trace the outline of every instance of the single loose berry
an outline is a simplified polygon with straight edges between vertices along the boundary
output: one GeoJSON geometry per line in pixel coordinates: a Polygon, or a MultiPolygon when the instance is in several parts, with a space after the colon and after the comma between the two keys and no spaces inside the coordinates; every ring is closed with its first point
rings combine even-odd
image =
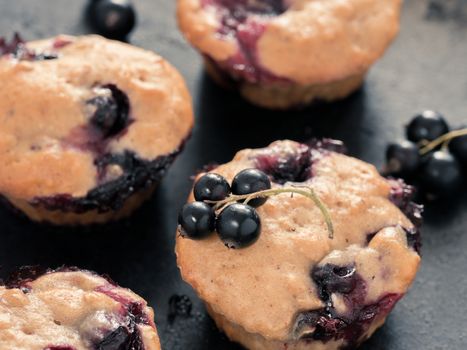
{"type": "Polygon", "coordinates": [[[207,236],[215,230],[215,213],[213,208],[207,204],[202,202],[193,202],[185,205],[180,212],[179,215],[178,221],[181,228],[181,235],[193,239],[201,239],[207,236]]]}
{"type": "Polygon", "coordinates": [[[136,14],[131,0],[98,0],[93,3],[90,8],[91,22],[92,24],[99,33],[109,38],[118,39],[124,39],[133,29],[136,23],[136,14]]]}
{"type": "MultiPolygon", "coordinates": [[[[257,192],[266,190],[271,189],[271,182],[268,176],[263,171],[256,169],[245,169],[239,173],[235,176],[232,182],[232,193],[236,195],[244,195],[251,194],[257,192]]],[[[266,202],[267,198],[257,198],[248,202],[248,205],[255,207],[262,205],[266,202]]]]}
{"type": "Polygon", "coordinates": [[[446,151],[436,151],[428,157],[421,173],[421,180],[428,194],[438,197],[446,196],[453,193],[458,190],[462,183],[462,173],[460,164],[452,154],[446,151]]]}
{"type": "Polygon", "coordinates": [[[465,136],[460,136],[451,140],[449,144],[449,149],[450,151],[458,160],[465,167],[467,167],[467,135],[463,135],[465,136]]]}
{"type": "Polygon", "coordinates": [[[226,179],[222,176],[214,173],[209,173],[202,176],[196,183],[193,190],[195,199],[198,201],[219,201],[225,199],[229,195],[231,191],[230,186],[226,179]]]}
{"type": "Polygon", "coordinates": [[[228,248],[244,248],[256,242],[259,237],[261,226],[260,219],[255,209],[248,205],[236,203],[225,208],[218,217],[216,225],[217,231],[221,239],[228,248]]]}
{"type": "Polygon", "coordinates": [[[419,167],[421,163],[421,158],[418,146],[414,143],[410,141],[405,140],[401,140],[394,143],[389,144],[386,151],[387,170],[389,174],[402,177],[407,177],[413,174],[419,167]]]}
{"type": "Polygon", "coordinates": [[[432,141],[440,137],[445,134],[449,131],[449,127],[446,121],[443,116],[439,113],[431,110],[427,110],[416,116],[412,120],[407,127],[407,138],[411,141],[417,143],[421,141],[432,141]]]}

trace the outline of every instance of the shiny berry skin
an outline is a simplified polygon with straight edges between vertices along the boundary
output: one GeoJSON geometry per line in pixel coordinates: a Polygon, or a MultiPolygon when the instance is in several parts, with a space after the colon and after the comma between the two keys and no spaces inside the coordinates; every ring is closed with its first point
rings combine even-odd
{"type": "MultiPolygon", "coordinates": [[[[260,170],[256,169],[245,169],[239,173],[235,176],[232,182],[232,193],[236,195],[245,195],[257,192],[266,190],[271,189],[271,182],[269,178],[265,173],[260,170]]],[[[266,202],[267,198],[256,198],[256,199],[249,201],[248,205],[255,207],[262,205],[266,202]]]]}
{"type": "Polygon", "coordinates": [[[98,0],[91,5],[90,12],[92,24],[98,32],[106,37],[116,39],[124,39],[133,29],[136,23],[136,14],[131,0],[98,0]]]}
{"type": "Polygon", "coordinates": [[[417,143],[424,140],[427,141],[432,141],[449,132],[449,127],[443,116],[439,113],[431,110],[427,110],[416,116],[412,120],[407,127],[407,138],[411,141],[417,143]]]}
{"type": "Polygon", "coordinates": [[[449,148],[450,152],[454,155],[463,166],[467,168],[467,135],[463,135],[465,136],[460,136],[451,140],[449,144],[449,148]]]}
{"type": "Polygon", "coordinates": [[[225,199],[229,195],[231,191],[230,186],[226,179],[222,176],[214,173],[207,173],[197,180],[195,184],[193,192],[194,196],[197,201],[219,201],[225,199]]]}
{"type": "Polygon", "coordinates": [[[261,224],[260,219],[255,209],[248,205],[236,203],[225,208],[220,214],[217,219],[216,225],[216,229],[220,238],[228,248],[244,248],[249,246],[256,242],[259,237],[261,229],[261,224]]]}
{"type": "Polygon", "coordinates": [[[389,144],[386,151],[386,158],[387,170],[391,175],[403,177],[407,177],[413,174],[419,167],[421,163],[421,158],[418,146],[414,143],[406,140],[402,140],[394,143],[389,144]]]}
{"type": "Polygon", "coordinates": [[[462,172],[460,164],[452,154],[446,151],[437,151],[429,155],[420,175],[421,180],[427,193],[436,197],[442,197],[456,192],[460,187],[462,183],[462,172]]]}
{"type": "Polygon", "coordinates": [[[193,202],[185,205],[180,212],[179,215],[178,221],[181,228],[181,236],[193,239],[201,239],[206,237],[215,230],[215,221],[216,221],[214,209],[204,202],[193,202]]]}

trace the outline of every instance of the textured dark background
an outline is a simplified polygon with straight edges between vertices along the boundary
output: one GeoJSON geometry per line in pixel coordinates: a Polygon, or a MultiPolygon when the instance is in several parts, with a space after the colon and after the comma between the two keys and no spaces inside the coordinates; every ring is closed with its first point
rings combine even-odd
{"type": "MultiPolygon", "coordinates": [[[[136,0],[140,23],[130,39],[132,43],[154,50],[170,60],[184,75],[194,98],[197,120],[193,135],[185,151],[172,168],[153,199],[130,220],[122,224],[85,231],[42,228],[17,217],[4,208],[0,209],[0,275],[5,276],[16,267],[26,264],[40,264],[53,267],[63,264],[76,265],[109,274],[121,285],[129,287],[146,298],[156,310],[156,318],[165,350],[239,349],[216,330],[191,288],[181,281],[176,265],[173,250],[177,211],[185,200],[191,185],[189,177],[205,163],[228,161],[240,148],[264,146],[276,139],[306,140],[312,136],[325,136],[343,139],[348,145],[351,154],[381,166],[386,143],[401,136],[404,123],[416,112],[428,108],[441,110],[454,125],[467,121],[467,1],[441,0],[407,0],[404,6],[401,35],[386,55],[372,70],[363,89],[349,99],[335,104],[318,106],[299,113],[273,113],[254,108],[237,97],[218,88],[204,75],[199,57],[184,41],[177,30],[174,16],[175,0],[136,0]],[[176,318],[172,324],[167,321],[169,310],[168,300],[172,294],[188,294],[194,302],[193,317],[176,318]]],[[[428,205],[424,230],[423,265],[411,292],[397,307],[384,327],[365,345],[363,349],[394,350],[454,350],[467,348],[467,197],[464,191],[456,200],[428,205]]],[[[89,32],[83,18],[84,0],[0,0],[0,35],[8,36],[18,30],[29,40],[62,33],[80,34],[89,32]]]]}

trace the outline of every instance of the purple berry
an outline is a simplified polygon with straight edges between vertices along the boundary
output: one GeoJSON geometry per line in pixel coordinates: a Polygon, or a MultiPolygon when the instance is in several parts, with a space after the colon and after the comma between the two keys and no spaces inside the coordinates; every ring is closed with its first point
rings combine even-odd
{"type": "Polygon", "coordinates": [[[218,234],[227,247],[232,248],[244,248],[249,246],[256,242],[259,237],[261,229],[260,219],[255,209],[248,205],[236,203],[225,208],[218,217],[216,227],[218,234]]]}
{"type": "Polygon", "coordinates": [[[226,179],[222,176],[218,174],[212,173],[207,173],[200,178],[195,184],[193,192],[194,196],[197,201],[219,201],[225,199],[229,195],[231,191],[230,186],[226,179]]]}
{"type": "Polygon", "coordinates": [[[178,221],[181,228],[181,235],[193,239],[201,239],[206,237],[215,230],[215,213],[213,208],[204,202],[194,202],[185,205],[180,212],[178,221]]]}
{"type": "Polygon", "coordinates": [[[415,143],[406,140],[402,140],[388,145],[386,153],[387,170],[389,174],[406,178],[410,176],[418,170],[421,163],[421,158],[418,147],[415,143]]]}
{"type": "Polygon", "coordinates": [[[462,172],[460,164],[452,154],[446,151],[436,151],[429,156],[422,170],[421,176],[421,180],[427,193],[436,197],[441,197],[453,194],[459,189],[462,184],[462,172]]]}
{"type": "Polygon", "coordinates": [[[449,131],[449,127],[446,121],[443,116],[439,113],[431,110],[427,110],[416,116],[412,120],[407,127],[407,138],[411,141],[417,143],[421,141],[432,141],[447,133],[449,131]]]}
{"type": "MultiPolygon", "coordinates": [[[[235,176],[232,182],[232,193],[236,195],[245,195],[257,192],[266,190],[271,189],[271,183],[269,177],[263,172],[257,169],[245,169],[239,173],[235,176]]],[[[249,206],[257,207],[264,204],[268,198],[257,198],[248,202],[249,206]]]]}

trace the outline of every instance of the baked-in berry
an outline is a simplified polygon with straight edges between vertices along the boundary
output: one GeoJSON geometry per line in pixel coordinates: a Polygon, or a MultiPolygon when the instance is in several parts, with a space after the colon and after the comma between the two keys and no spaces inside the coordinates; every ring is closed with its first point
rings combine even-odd
{"type": "Polygon", "coordinates": [[[181,228],[181,235],[194,239],[201,239],[207,236],[215,230],[215,213],[213,208],[209,205],[203,202],[198,201],[184,205],[184,206],[180,212],[178,221],[181,228]]]}
{"type": "Polygon", "coordinates": [[[230,186],[226,179],[218,174],[213,173],[209,173],[204,175],[196,181],[195,185],[193,190],[195,199],[198,201],[219,201],[224,199],[230,194],[231,190],[230,186]]]}
{"type": "MultiPolygon", "coordinates": [[[[271,182],[268,176],[263,172],[257,169],[247,169],[243,170],[235,176],[232,182],[232,193],[236,195],[244,195],[266,190],[271,188],[271,182]]],[[[248,202],[249,206],[257,207],[265,203],[268,198],[257,198],[248,202]]]]}
{"type": "Polygon", "coordinates": [[[355,289],[357,281],[356,274],[356,270],[354,266],[346,266],[342,267],[337,265],[325,264],[327,265],[315,267],[312,272],[312,279],[319,286],[320,297],[324,300],[329,300],[331,293],[340,293],[347,294],[351,292],[355,289]]]}
{"type": "Polygon", "coordinates": [[[432,141],[447,133],[449,131],[449,127],[446,121],[443,116],[439,113],[431,110],[427,110],[416,116],[412,120],[407,127],[407,138],[411,141],[417,143],[421,141],[432,141]]]}
{"type": "Polygon", "coordinates": [[[417,171],[421,163],[421,158],[419,148],[416,144],[410,141],[406,140],[402,140],[389,144],[386,151],[386,157],[387,167],[386,171],[390,174],[396,176],[407,177],[411,175],[416,171],[417,171]]]}
{"type": "Polygon", "coordinates": [[[91,118],[91,123],[99,129],[105,137],[114,135],[120,132],[127,126],[129,119],[130,103],[127,95],[116,86],[111,84],[94,89],[97,96],[87,101],[87,104],[95,107],[95,110],[91,118]]]}
{"type": "Polygon", "coordinates": [[[91,16],[91,20],[92,24],[99,33],[107,37],[115,39],[124,39],[133,29],[136,23],[136,14],[131,0],[98,0],[92,4],[89,12],[91,16]]]}
{"type": "Polygon", "coordinates": [[[261,224],[260,219],[255,209],[249,205],[234,203],[222,210],[217,219],[216,226],[217,233],[226,246],[230,248],[244,248],[254,243],[259,237],[261,229],[261,224]]]}
{"type": "Polygon", "coordinates": [[[312,177],[312,156],[311,149],[305,145],[300,145],[300,147],[292,152],[284,154],[273,154],[261,155],[257,157],[257,168],[261,170],[270,176],[274,182],[281,184],[288,182],[304,182],[312,177]]]}
{"type": "MultiPolygon", "coordinates": [[[[452,154],[459,160],[464,167],[467,167],[467,135],[463,135],[465,136],[460,136],[455,138],[450,141],[449,145],[449,149],[452,154]]],[[[467,130],[466,128],[462,128],[466,130],[467,130]]]]}
{"type": "Polygon", "coordinates": [[[455,191],[459,189],[462,183],[462,171],[459,161],[450,153],[441,149],[441,151],[437,151],[429,155],[422,170],[421,176],[421,180],[427,193],[436,197],[440,196],[440,197],[449,195],[455,193],[455,191]]]}

